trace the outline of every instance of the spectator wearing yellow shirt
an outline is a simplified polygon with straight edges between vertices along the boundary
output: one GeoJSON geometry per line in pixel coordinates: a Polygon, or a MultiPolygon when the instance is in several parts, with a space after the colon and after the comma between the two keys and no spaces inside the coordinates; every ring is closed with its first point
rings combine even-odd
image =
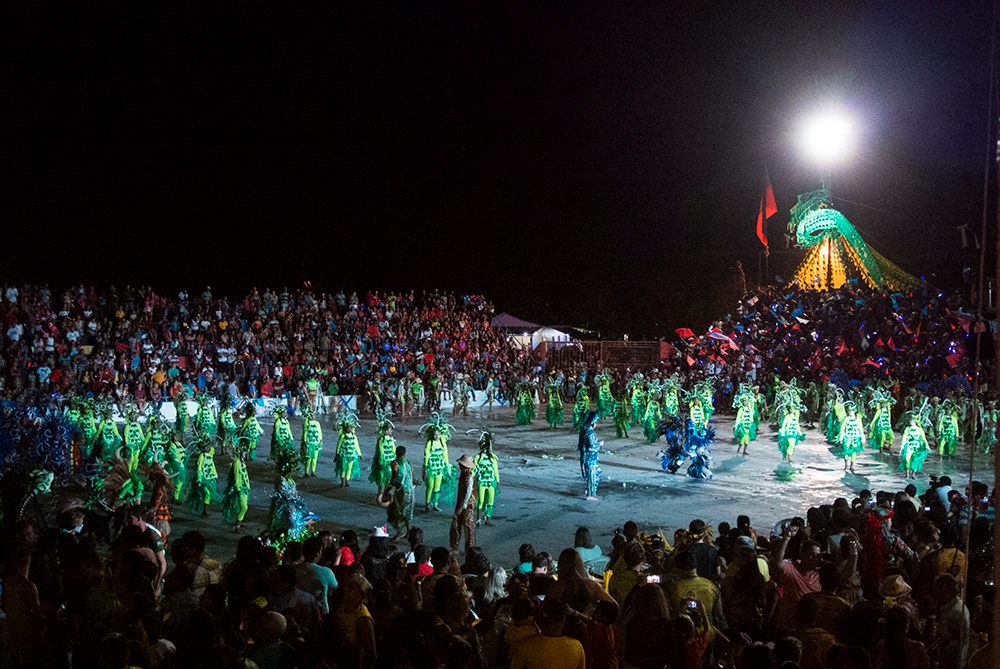
{"type": "Polygon", "coordinates": [[[580,642],[562,634],[566,622],[567,610],[566,606],[558,601],[547,599],[541,605],[537,619],[540,635],[528,637],[520,641],[514,651],[510,669],[586,669],[586,662],[584,651],[580,642]]]}
{"type": "Polygon", "coordinates": [[[720,629],[726,629],[726,623],[723,613],[721,596],[718,586],[708,579],[698,576],[696,562],[694,557],[689,551],[682,551],[675,559],[675,567],[680,580],[676,584],[674,594],[674,610],[680,610],[683,600],[693,599],[697,601],[709,615],[710,621],[713,626],[720,629]]]}

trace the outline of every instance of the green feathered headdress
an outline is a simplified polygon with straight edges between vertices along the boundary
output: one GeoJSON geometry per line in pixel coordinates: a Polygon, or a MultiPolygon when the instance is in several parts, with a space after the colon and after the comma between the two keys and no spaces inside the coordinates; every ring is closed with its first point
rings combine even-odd
{"type": "Polygon", "coordinates": [[[349,409],[341,414],[340,415],[337,420],[337,426],[340,431],[345,431],[349,428],[356,429],[360,428],[360,420],[356,412],[349,409]]]}
{"type": "Polygon", "coordinates": [[[454,431],[454,427],[449,424],[445,415],[438,412],[431,412],[430,420],[422,425],[417,431],[424,436],[426,440],[430,438],[430,431],[435,430],[447,437],[450,433],[454,431]]]}

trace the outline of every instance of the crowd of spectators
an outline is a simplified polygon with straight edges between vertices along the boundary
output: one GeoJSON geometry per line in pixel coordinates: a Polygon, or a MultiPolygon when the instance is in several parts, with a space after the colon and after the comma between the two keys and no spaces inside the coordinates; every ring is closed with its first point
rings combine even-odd
{"type": "Polygon", "coordinates": [[[316,377],[324,394],[350,394],[363,391],[365,381],[373,378],[398,379],[433,376],[450,385],[455,373],[467,374],[474,387],[483,389],[490,374],[510,385],[530,360],[530,355],[489,325],[494,307],[481,296],[436,291],[395,293],[328,294],[305,288],[292,291],[254,290],[238,301],[215,295],[209,286],[197,296],[182,291],[173,299],[146,287],[108,288],[105,292],[81,285],[56,293],[47,286],[6,287],[0,300],[0,396],[18,397],[27,392],[91,394],[117,400],[131,396],[141,404],[167,401],[181,391],[207,391],[221,396],[231,384],[245,397],[296,397],[304,393],[306,380],[316,377]]]}
{"type": "Polygon", "coordinates": [[[851,381],[894,380],[907,387],[917,387],[932,395],[955,389],[969,393],[973,382],[975,331],[984,332],[981,383],[989,380],[993,338],[986,323],[978,322],[959,292],[946,295],[925,285],[903,292],[876,292],[862,285],[850,283],[837,290],[822,292],[767,286],[747,293],[728,316],[712,324],[709,333],[699,336],[684,327],[677,330],[676,350],[670,360],[671,370],[692,370],[719,379],[716,385],[766,382],[771,374],[803,381],[832,381],[844,386],[851,381]]]}
{"type": "Polygon", "coordinates": [[[994,497],[978,482],[962,493],[944,476],[919,499],[912,484],[897,492],[860,492],[856,499],[839,498],[768,528],[755,528],[747,515],[713,529],[698,518],[669,537],[626,522],[607,547],[596,546],[587,527],[578,529],[571,546],[551,554],[524,543],[515,554],[489,556],[474,546],[463,556],[431,544],[418,527],[397,545],[375,527],[362,551],[356,531],[322,531],[277,553],[249,535],[239,539],[234,555],[212,555],[200,533],[188,532],[165,548],[138,513],[127,513],[123,529],[109,549],[90,532],[78,510],[62,514],[59,528],[41,532],[28,520],[19,525],[16,543],[5,551],[3,587],[4,632],[0,664],[23,667],[100,667],[110,669],[375,667],[561,669],[698,669],[704,667],[747,669],[979,669],[995,666],[988,657],[994,594],[992,578],[994,497]]]}

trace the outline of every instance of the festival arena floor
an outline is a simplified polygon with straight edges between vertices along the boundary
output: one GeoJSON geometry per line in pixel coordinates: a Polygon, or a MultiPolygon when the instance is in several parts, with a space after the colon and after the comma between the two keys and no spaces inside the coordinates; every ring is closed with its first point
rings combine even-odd
{"type": "MultiPolygon", "coordinates": [[[[605,444],[601,459],[603,474],[598,501],[586,501],[576,452],[577,433],[568,427],[550,430],[540,421],[525,427],[515,426],[511,410],[499,410],[489,422],[496,433],[496,451],[500,459],[501,486],[494,515],[495,526],[478,528],[478,543],[497,564],[507,566],[516,560],[518,545],[528,543],[555,556],[572,542],[576,526],[588,526],[599,545],[608,547],[615,528],[634,519],[645,532],[661,528],[668,536],[697,516],[713,526],[724,520],[734,524],[737,514],[748,514],[757,528],[764,530],[783,518],[804,514],[806,509],[841,496],[850,499],[863,489],[899,491],[904,485],[897,458],[866,451],[856,463],[857,475],[843,472],[843,464],[817,430],[807,429],[806,441],[796,449],[792,468],[781,464],[774,433],[764,425],[748,456],[736,456],[730,415],[712,419],[717,435],[713,450],[714,478],[707,482],[685,476],[686,464],[676,476],[661,470],[657,453],[664,443],[647,444],[640,429],[633,429],[629,438],[616,439],[610,422],[602,422],[598,431],[605,444]]],[[[332,417],[323,416],[324,448],[319,461],[319,477],[301,480],[298,488],[311,509],[322,517],[319,528],[357,530],[364,548],[370,528],[385,523],[385,511],[374,503],[375,485],[367,481],[376,425],[371,416],[361,419],[362,475],[347,488],[339,488],[333,480],[333,460],[337,433],[332,417]]],[[[179,504],[174,509],[173,533],[197,529],[208,537],[208,555],[224,560],[232,556],[238,535],[225,525],[217,506],[203,519],[179,504]]],[[[252,495],[244,533],[259,533],[265,523],[273,481],[268,455],[271,420],[261,420],[265,432],[255,462],[250,464],[252,495]]],[[[922,493],[932,475],[950,474],[956,488],[964,488],[968,480],[968,450],[962,447],[954,458],[944,462],[932,454],[915,484],[922,493]]],[[[413,524],[424,529],[426,541],[432,545],[447,545],[451,511],[423,512],[424,487],[418,486],[414,492],[418,502],[413,524]]],[[[480,417],[451,418],[456,430],[448,445],[452,462],[464,453],[476,454],[480,417]]],[[[424,447],[417,430],[424,419],[396,417],[396,442],[406,446],[417,477],[424,447]]],[[[993,486],[992,464],[986,456],[976,456],[976,478],[993,486]]],[[[217,457],[221,493],[228,473],[228,457],[217,457]]],[[[301,434],[301,419],[292,418],[295,437],[301,434]]]]}

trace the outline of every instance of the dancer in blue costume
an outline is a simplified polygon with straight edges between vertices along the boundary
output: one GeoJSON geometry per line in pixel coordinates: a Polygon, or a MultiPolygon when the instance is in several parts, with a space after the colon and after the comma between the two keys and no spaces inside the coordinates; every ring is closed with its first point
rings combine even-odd
{"type": "Polygon", "coordinates": [[[597,438],[596,431],[596,425],[600,418],[598,412],[591,410],[584,419],[578,442],[582,478],[587,484],[587,501],[597,501],[597,489],[601,475],[599,464],[599,452],[604,443],[597,438]]]}
{"type": "Polygon", "coordinates": [[[689,455],[684,446],[684,422],[678,415],[668,415],[659,423],[658,432],[665,438],[666,447],[657,454],[661,457],[661,468],[672,473],[676,473],[682,463],[689,455]]]}

